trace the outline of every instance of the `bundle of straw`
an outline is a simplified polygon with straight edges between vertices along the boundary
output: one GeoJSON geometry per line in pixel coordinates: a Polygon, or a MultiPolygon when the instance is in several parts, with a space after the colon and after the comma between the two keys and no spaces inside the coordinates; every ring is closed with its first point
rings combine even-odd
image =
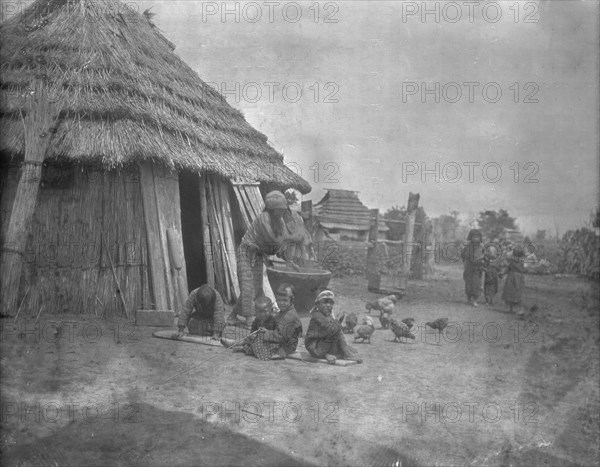
{"type": "Polygon", "coordinates": [[[11,212],[5,239],[5,246],[1,265],[2,307],[2,312],[10,315],[15,308],[17,303],[22,266],[21,256],[26,244],[30,223],[34,213],[42,170],[42,164],[46,156],[52,137],[56,130],[63,101],[60,97],[59,85],[45,83],[37,78],[22,96],[27,102],[21,107],[25,109],[25,116],[21,111],[21,118],[24,128],[24,137],[25,143],[23,164],[11,212]],[[6,249],[10,245],[10,252],[6,249]]]}

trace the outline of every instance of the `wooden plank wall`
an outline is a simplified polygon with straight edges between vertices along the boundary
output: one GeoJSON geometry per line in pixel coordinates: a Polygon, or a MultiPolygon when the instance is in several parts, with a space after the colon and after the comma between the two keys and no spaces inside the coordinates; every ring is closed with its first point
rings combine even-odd
{"type": "MultiPolygon", "coordinates": [[[[147,267],[147,247],[140,190],[139,175],[137,167],[121,172],[116,171],[104,172],[88,168],[74,167],[73,184],[71,188],[47,188],[41,186],[24,257],[24,271],[21,277],[20,300],[28,286],[31,286],[21,313],[36,315],[41,305],[44,304],[44,313],[78,313],[109,317],[124,316],[123,306],[118,296],[109,258],[110,253],[123,295],[129,311],[150,306],[147,267]]],[[[5,183],[2,198],[2,207],[11,196],[11,183],[5,183]]]]}
{"type": "MultiPolygon", "coordinates": [[[[180,258],[184,258],[183,242],[181,236],[181,210],[179,190],[179,180],[178,173],[157,165],[153,165],[153,169],[161,237],[162,247],[167,275],[167,290],[169,301],[170,309],[174,310],[177,316],[182,309],[183,304],[178,292],[177,277],[177,272],[172,263],[169,253],[169,249],[167,237],[167,229],[172,228],[176,230],[178,234],[178,243],[176,247],[179,252],[180,258]]],[[[185,261],[183,263],[180,273],[185,283],[184,287],[187,291],[187,279],[185,261]]]]}

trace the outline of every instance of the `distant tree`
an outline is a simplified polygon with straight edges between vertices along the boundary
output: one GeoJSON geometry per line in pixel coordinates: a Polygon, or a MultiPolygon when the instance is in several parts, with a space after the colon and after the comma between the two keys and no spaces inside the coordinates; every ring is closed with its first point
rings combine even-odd
{"type": "Polygon", "coordinates": [[[483,235],[485,237],[492,240],[500,237],[500,234],[506,229],[513,230],[511,229],[516,229],[516,219],[510,216],[506,210],[501,209],[498,211],[493,211],[489,210],[480,212],[477,220],[477,224],[483,235]]]}
{"type": "Polygon", "coordinates": [[[546,239],[546,230],[540,230],[538,229],[535,236],[536,241],[538,242],[542,241],[546,239]]]}
{"type": "Polygon", "coordinates": [[[595,216],[592,216],[592,226],[595,228],[600,228],[600,209],[596,209],[595,216]]]}
{"type": "Polygon", "coordinates": [[[457,236],[457,230],[460,225],[459,212],[457,211],[452,211],[448,214],[445,214],[438,217],[433,220],[434,222],[436,234],[441,242],[445,242],[450,241],[454,241],[457,236]]]}
{"type": "MultiPolygon", "coordinates": [[[[383,219],[387,220],[406,222],[406,207],[394,206],[389,209],[383,214],[383,219]]],[[[386,223],[389,229],[386,235],[388,240],[401,240],[403,236],[405,227],[405,223],[395,222],[386,223]]]]}
{"type": "MultiPolygon", "coordinates": [[[[406,214],[407,212],[405,207],[395,206],[386,211],[383,215],[384,220],[400,221],[402,222],[391,222],[387,223],[389,230],[387,234],[387,239],[392,240],[402,240],[404,235],[405,230],[406,214]]],[[[425,211],[422,207],[418,207],[415,216],[415,224],[414,237],[417,238],[422,232],[425,226],[427,220],[427,216],[425,211]]]]}

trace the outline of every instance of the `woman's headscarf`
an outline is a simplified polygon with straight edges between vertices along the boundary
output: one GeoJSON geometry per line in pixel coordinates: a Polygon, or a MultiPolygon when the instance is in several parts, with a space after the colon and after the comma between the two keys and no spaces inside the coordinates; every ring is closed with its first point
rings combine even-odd
{"type": "Polygon", "coordinates": [[[284,194],[276,190],[277,191],[272,191],[267,194],[264,199],[265,203],[265,207],[267,210],[282,209],[288,209],[288,203],[287,199],[284,194]]]}

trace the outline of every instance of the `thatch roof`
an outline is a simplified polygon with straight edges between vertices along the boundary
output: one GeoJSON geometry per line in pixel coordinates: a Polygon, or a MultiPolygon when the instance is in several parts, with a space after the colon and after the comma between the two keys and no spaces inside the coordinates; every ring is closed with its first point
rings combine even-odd
{"type": "Polygon", "coordinates": [[[308,183],[283,165],[283,156],[269,145],[267,137],[249,125],[240,112],[228,105],[223,96],[209,86],[172,51],[174,47],[151,22],[150,15],[141,15],[121,2],[102,0],[36,0],[29,8],[0,25],[0,84],[2,94],[0,152],[16,159],[24,155],[24,135],[22,117],[33,82],[39,80],[59,87],[58,97],[61,107],[60,121],[50,145],[48,158],[62,158],[84,164],[99,163],[106,168],[116,168],[150,158],[175,169],[218,173],[228,177],[241,173],[281,187],[293,187],[306,194],[312,189],[308,183]]]}
{"type": "Polygon", "coordinates": [[[323,199],[315,205],[315,214],[320,223],[327,228],[339,228],[349,230],[368,230],[370,226],[370,216],[369,209],[361,203],[358,197],[358,193],[354,191],[334,189],[329,189],[323,199]]]}

